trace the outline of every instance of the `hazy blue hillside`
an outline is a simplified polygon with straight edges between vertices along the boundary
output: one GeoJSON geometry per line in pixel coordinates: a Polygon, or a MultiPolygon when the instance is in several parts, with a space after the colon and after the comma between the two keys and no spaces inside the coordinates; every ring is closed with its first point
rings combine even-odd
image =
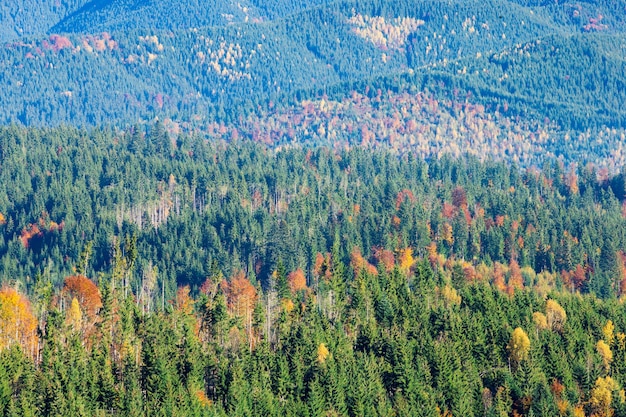
{"type": "Polygon", "coordinates": [[[88,0],[8,0],[0,2],[0,42],[10,41],[25,36],[40,35],[44,34],[53,26],[62,19],[74,12],[90,1],[88,0]]]}
{"type": "MultiPolygon", "coordinates": [[[[497,50],[556,32],[550,21],[530,17],[528,10],[517,8],[507,16],[496,36],[480,34],[473,30],[475,18],[500,20],[497,8],[484,17],[478,12],[487,10],[482,2],[453,3],[445,9],[437,0],[417,5],[396,3],[382,7],[376,2],[347,3],[303,12],[269,24],[239,24],[224,28],[170,31],[139,29],[71,35],[57,47],[58,39],[42,39],[8,45],[2,52],[3,75],[8,85],[8,99],[3,110],[5,121],[19,121],[26,124],[94,123],[113,122],[154,116],[153,98],[161,93],[165,98],[158,110],[182,112],[187,118],[209,103],[217,104],[227,111],[247,100],[256,103],[276,100],[297,90],[328,87],[339,82],[355,81],[407,71],[409,67],[475,54],[477,50],[490,49],[497,50]],[[84,109],[84,114],[71,113],[74,104],[84,109]],[[44,98],[47,106],[36,104],[44,98]],[[99,97],[106,91],[107,98],[99,97]]],[[[130,3],[115,2],[93,9],[93,3],[74,18],[119,6],[130,8],[130,3]]],[[[119,13],[118,22],[153,6],[148,4],[127,14],[119,13]]],[[[162,17],[186,21],[180,13],[170,13],[162,17]]],[[[89,19],[98,28],[98,20],[89,19]]]]}
{"type": "Polygon", "coordinates": [[[83,8],[55,25],[52,31],[59,32],[75,32],[122,31],[140,28],[153,29],[168,29],[173,30],[182,28],[223,25],[250,21],[260,21],[261,17],[256,9],[249,1],[195,0],[182,3],[174,0],[148,1],[144,0],[97,0],[88,4],[83,8]]]}
{"type": "Polygon", "coordinates": [[[95,0],[57,24],[51,29],[56,32],[74,32],[121,31],[133,29],[171,30],[212,26],[222,26],[241,23],[259,23],[302,11],[320,4],[329,3],[324,0],[277,1],[267,0],[244,0],[240,1],[228,0],[196,0],[181,2],[174,0],[95,0]]]}
{"type": "MultiPolygon", "coordinates": [[[[458,115],[450,101],[484,106],[485,116],[497,121],[502,114],[523,133],[538,123],[549,127],[550,134],[534,152],[560,154],[562,138],[584,135],[589,139],[605,127],[611,130],[603,146],[592,146],[592,140],[577,141],[577,154],[605,155],[607,144],[619,139],[625,124],[624,30],[625,2],[593,1],[569,4],[535,1],[458,0],[325,2],[319,0],[284,2],[261,0],[236,3],[204,0],[185,3],[184,7],[172,0],[154,1],[115,0],[90,2],[64,18],[45,36],[22,37],[0,48],[0,77],[5,93],[0,105],[0,122],[40,126],[65,124],[126,126],[147,123],[157,118],[171,120],[176,130],[201,132],[208,135],[233,131],[277,146],[286,140],[282,127],[268,127],[264,118],[282,114],[290,121],[284,125],[299,124],[286,115],[299,113],[308,101],[330,97],[342,103],[350,102],[355,93],[373,98],[373,92],[392,89],[396,93],[424,94],[449,108],[451,121],[458,115]],[[274,136],[263,139],[259,132],[270,129],[274,136]]],[[[305,128],[288,141],[302,143],[358,143],[352,132],[341,132],[336,138],[305,128]]],[[[419,141],[400,128],[398,142],[410,147],[419,141]]],[[[386,117],[393,117],[398,108],[394,103],[380,102],[386,117]]],[[[386,132],[376,133],[376,142],[388,143],[386,132]]],[[[315,123],[328,123],[322,111],[315,123]]],[[[435,130],[438,122],[427,123],[435,130]]]]}

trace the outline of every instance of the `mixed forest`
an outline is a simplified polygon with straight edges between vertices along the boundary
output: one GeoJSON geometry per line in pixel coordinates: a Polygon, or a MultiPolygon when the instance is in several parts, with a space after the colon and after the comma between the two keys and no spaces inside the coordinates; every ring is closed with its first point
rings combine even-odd
{"type": "Polygon", "coordinates": [[[0,4],[0,343],[0,415],[13,416],[597,416],[626,416],[626,2],[622,0],[545,1],[541,0],[341,0],[195,0],[191,2],[122,0],[18,0],[0,4]]]}
{"type": "Polygon", "coordinates": [[[621,415],[624,409],[626,325],[622,295],[626,292],[626,175],[611,175],[606,168],[551,163],[527,170],[502,162],[482,162],[476,158],[425,160],[410,154],[400,157],[388,150],[272,149],[247,141],[236,144],[185,136],[171,137],[159,122],[147,130],[2,128],[1,137],[0,252],[3,286],[0,292],[0,406],[4,415],[474,415],[621,415]]]}
{"type": "Polygon", "coordinates": [[[42,127],[64,125],[129,127],[137,123],[147,129],[158,117],[171,133],[185,132],[218,139],[240,137],[276,146],[291,144],[390,146],[402,153],[417,150],[426,156],[457,155],[464,149],[498,149],[492,153],[525,165],[540,164],[545,155],[571,161],[603,163],[613,172],[624,164],[621,148],[625,132],[625,2],[600,0],[572,2],[513,0],[342,1],[332,2],[319,0],[285,1],[255,0],[240,2],[197,0],[180,9],[170,0],[147,2],[126,0],[58,1],[49,10],[29,0],[21,0],[0,10],[0,21],[5,33],[0,38],[0,81],[5,88],[0,105],[0,123],[42,127]],[[337,124],[336,119],[344,120],[352,126],[337,124]]]}

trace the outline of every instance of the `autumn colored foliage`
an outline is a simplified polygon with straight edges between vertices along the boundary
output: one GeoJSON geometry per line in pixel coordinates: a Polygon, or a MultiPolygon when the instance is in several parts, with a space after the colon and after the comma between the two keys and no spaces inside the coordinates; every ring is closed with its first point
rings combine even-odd
{"type": "Polygon", "coordinates": [[[179,287],[176,293],[176,297],[174,301],[174,305],[177,311],[187,314],[191,314],[193,311],[193,300],[190,295],[190,290],[189,286],[183,286],[179,287]]]}
{"type": "Polygon", "coordinates": [[[401,205],[404,201],[408,199],[411,203],[415,203],[415,198],[413,193],[409,190],[408,189],[404,189],[398,193],[396,199],[396,205],[395,203],[396,210],[399,210],[401,205]]]}
{"type": "Polygon", "coordinates": [[[596,345],[596,349],[601,358],[606,372],[608,373],[610,369],[610,365],[613,359],[613,354],[611,350],[609,345],[603,340],[599,340],[596,345]]]}
{"type": "Polygon", "coordinates": [[[522,328],[518,327],[513,331],[508,347],[510,355],[511,360],[515,363],[519,363],[527,358],[530,350],[530,340],[528,336],[522,328]]]}
{"type": "Polygon", "coordinates": [[[37,342],[37,321],[32,312],[29,300],[23,295],[17,292],[14,288],[9,287],[5,287],[0,290],[0,351],[15,344],[20,345],[25,352],[34,356],[34,352],[37,342]]]}
{"type": "Polygon", "coordinates": [[[450,219],[454,217],[455,213],[455,207],[447,202],[444,202],[442,208],[442,216],[447,219],[450,219]]]}
{"type": "Polygon", "coordinates": [[[228,308],[234,314],[238,316],[247,317],[253,309],[257,296],[256,288],[252,285],[245,275],[243,271],[239,271],[231,278],[230,282],[226,280],[222,280],[221,287],[223,292],[226,297],[228,308]]]}
{"type": "Polygon", "coordinates": [[[355,274],[357,274],[363,270],[365,270],[371,274],[376,275],[378,272],[375,266],[371,264],[362,256],[360,248],[357,246],[355,246],[352,251],[350,255],[352,269],[353,269],[355,274]]]}
{"type": "Polygon", "coordinates": [[[45,43],[44,46],[48,45],[54,52],[58,52],[63,49],[68,48],[72,48],[73,44],[67,37],[56,34],[52,34],[49,38],[49,44],[45,43]]]}
{"type": "Polygon", "coordinates": [[[314,275],[319,279],[323,279],[327,281],[329,280],[332,274],[331,271],[331,261],[330,252],[323,255],[317,252],[314,265],[313,270],[314,275]]]}
{"type": "Polygon", "coordinates": [[[22,230],[20,239],[22,243],[25,248],[29,248],[31,245],[31,241],[34,239],[43,237],[43,232],[39,228],[37,224],[33,224],[22,230]]]}
{"type": "Polygon", "coordinates": [[[520,267],[516,260],[511,260],[509,267],[509,280],[508,284],[511,289],[516,289],[518,290],[523,288],[524,284],[522,275],[520,267]]]}
{"type": "Polygon", "coordinates": [[[325,343],[321,343],[318,345],[317,352],[317,359],[320,364],[323,364],[329,356],[330,353],[325,343]]]}
{"type": "Polygon", "coordinates": [[[566,321],[567,315],[565,311],[561,305],[555,300],[549,299],[546,303],[546,313],[547,323],[550,328],[555,331],[561,331],[566,321]]]}
{"type": "Polygon", "coordinates": [[[452,191],[452,203],[455,207],[460,208],[467,207],[467,193],[462,187],[458,186],[452,191]]]}
{"type": "Polygon", "coordinates": [[[67,298],[69,304],[73,298],[76,298],[83,312],[85,312],[90,318],[94,318],[99,310],[102,306],[102,301],[99,289],[97,287],[90,279],[82,275],[75,275],[65,278],[62,294],[67,298]]]}
{"type": "Polygon", "coordinates": [[[413,256],[413,249],[409,247],[399,251],[398,260],[400,269],[406,273],[408,273],[411,268],[415,262],[415,258],[413,256]]]}
{"type": "Polygon", "coordinates": [[[22,230],[20,237],[22,244],[25,248],[29,248],[35,243],[43,238],[46,233],[58,232],[63,230],[65,226],[64,220],[60,223],[50,220],[47,213],[44,211],[36,224],[30,224],[22,230]]]}
{"type": "Polygon", "coordinates": [[[287,279],[289,287],[292,293],[296,293],[302,290],[306,290],[307,288],[306,282],[306,278],[303,270],[299,268],[295,271],[291,272],[288,276],[287,279]]]}
{"type": "Polygon", "coordinates": [[[70,307],[67,311],[66,316],[66,323],[72,330],[76,331],[81,329],[82,325],[82,314],[78,300],[74,297],[71,302],[70,307]]]}
{"type": "Polygon", "coordinates": [[[380,248],[373,248],[373,254],[379,265],[382,265],[387,272],[391,271],[395,265],[395,258],[393,252],[389,250],[380,248]]]}
{"type": "Polygon", "coordinates": [[[574,270],[570,271],[561,271],[561,278],[566,287],[572,291],[581,290],[587,278],[585,269],[579,263],[574,270]]]}

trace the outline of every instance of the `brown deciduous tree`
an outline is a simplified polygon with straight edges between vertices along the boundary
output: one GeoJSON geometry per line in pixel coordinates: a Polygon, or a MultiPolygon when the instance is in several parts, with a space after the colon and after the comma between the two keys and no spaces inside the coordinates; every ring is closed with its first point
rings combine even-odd
{"type": "Polygon", "coordinates": [[[455,207],[460,208],[467,207],[467,197],[466,192],[462,187],[458,186],[452,191],[452,203],[455,207]]]}
{"type": "Polygon", "coordinates": [[[395,265],[395,260],[393,252],[389,250],[384,249],[380,248],[374,248],[374,257],[377,261],[379,265],[382,264],[387,272],[391,271],[395,265]]]}

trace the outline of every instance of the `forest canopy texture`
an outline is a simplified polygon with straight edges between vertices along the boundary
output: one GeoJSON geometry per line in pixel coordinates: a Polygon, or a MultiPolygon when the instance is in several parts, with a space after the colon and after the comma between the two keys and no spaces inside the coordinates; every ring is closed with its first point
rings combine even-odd
{"type": "Polygon", "coordinates": [[[243,0],[239,1],[15,0],[0,5],[0,416],[498,416],[626,416],[626,1],[620,0],[543,1],[539,0],[243,0]]]}

